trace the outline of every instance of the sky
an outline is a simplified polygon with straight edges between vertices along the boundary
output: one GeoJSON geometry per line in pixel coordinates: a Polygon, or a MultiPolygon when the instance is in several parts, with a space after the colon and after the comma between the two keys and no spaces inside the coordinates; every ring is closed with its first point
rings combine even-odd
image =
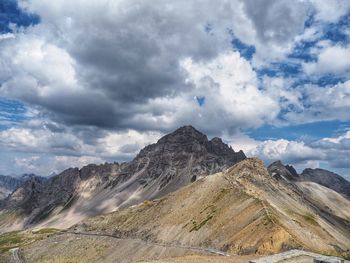
{"type": "Polygon", "coordinates": [[[204,0],[179,1],[156,0],[0,0],[0,174],[36,173],[42,175],[57,173],[69,167],[80,167],[87,164],[131,160],[144,145],[156,142],[162,136],[184,125],[191,125],[211,137],[221,137],[236,150],[243,149],[247,156],[257,156],[267,164],[277,160],[294,165],[300,173],[306,167],[328,169],[350,179],[350,0],[229,0],[216,1],[204,0]]]}

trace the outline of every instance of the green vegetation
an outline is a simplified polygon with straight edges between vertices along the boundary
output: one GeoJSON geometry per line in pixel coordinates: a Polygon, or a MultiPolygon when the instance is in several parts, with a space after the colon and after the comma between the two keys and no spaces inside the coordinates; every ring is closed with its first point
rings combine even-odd
{"type": "Polygon", "coordinates": [[[198,224],[197,223],[194,219],[193,222],[192,220],[193,226],[190,230],[189,232],[196,231],[197,231],[211,219],[213,218],[213,214],[209,214],[211,215],[208,215],[206,219],[205,219],[201,222],[198,224]]]}
{"type": "Polygon", "coordinates": [[[341,256],[345,259],[348,260],[350,260],[350,255],[341,256]]]}
{"type": "Polygon", "coordinates": [[[43,229],[36,230],[34,231],[33,229],[32,233],[35,234],[53,234],[61,231],[59,229],[51,228],[41,228],[43,229]]]}
{"type": "MultiPolygon", "coordinates": [[[[310,213],[300,214],[290,209],[289,210],[288,208],[287,213],[293,216],[294,215],[296,215],[301,218],[305,221],[313,225],[318,225],[318,223],[316,217],[312,214],[310,213]]],[[[293,221],[297,222],[300,226],[301,224],[300,222],[293,219],[293,221]]]]}
{"type": "Polygon", "coordinates": [[[149,207],[153,206],[154,204],[155,203],[149,200],[145,200],[143,203],[144,206],[149,207]]]}
{"type": "Polygon", "coordinates": [[[37,231],[28,232],[24,231],[18,231],[8,232],[1,235],[0,236],[0,254],[6,252],[11,249],[14,248],[18,247],[22,247],[31,243],[35,241],[40,240],[58,232],[59,230],[51,228],[44,228],[37,231]]]}
{"type": "Polygon", "coordinates": [[[192,220],[192,228],[188,231],[190,232],[194,231],[198,231],[203,226],[210,220],[212,219],[216,211],[216,210],[215,206],[211,205],[209,205],[200,212],[201,215],[206,209],[211,208],[211,210],[207,215],[205,219],[204,219],[199,223],[197,223],[197,221],[193,219],[192,220]]]}
{"type": "Polygon", "coordinates": [[[311,224],[316,225],[318,225],[318,223],[314,215],[310,213],[307,213],[300,216],[304,217],[302,218],[311,224]]]}
{"type": "Polygon", "coordinates": [[[17,247],[24,242],[24,239],[22,235],[19,231],[13,231],[15,232],[10,232],[0,235],[0,253],[7,251],[12,248],[17,247]]]}

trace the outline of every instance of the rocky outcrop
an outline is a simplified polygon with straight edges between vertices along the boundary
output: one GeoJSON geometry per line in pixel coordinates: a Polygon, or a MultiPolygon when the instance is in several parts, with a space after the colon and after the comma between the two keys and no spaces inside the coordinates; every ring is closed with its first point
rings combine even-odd
{"type": "Polygon", "coordinates": [[[54,176],[49,179],[37,176],[26,176],[22,184],[10,195],[1,203],[2,209],[7,209],[8,210],[15,209],[19,212],[29,216],[29,222],[37,222],[49,215],[52,209],[54,209],[56,205],[66,202],[70,197],[74,191],[76,176],[78,169],[68,169],[58,176],[54,176]]]}
{"type": "Polygon", "coordinates": [[[294,181],[299,179],[299,176],[293,166],[287,165],[286,166],[280,161],[276,161],[271,164],[267,168],[271,176],[272,176],[277,179],[283,179],[289,181],[294,181]]]}
{"type": "MultiPolygon", "coordinates": [[[[206,135],[202,134],[191,126],[184,126],[174,132],[163,137],[156,143],[145,147],[130,164],[132,166],[142,166],[148,162],[148,167],[144,172],[140,182],[149,183],[155,179],[160,178],[159,191],[160,195],[173,191],[191,182],[195,181],[198,177],[222,171],[236,163],[247,158],[242,151],[236,152],[219,138],[214,138],[209,141],[206,135]]],[[[134,173],[138,169],[134,169],[134,173]]]]}

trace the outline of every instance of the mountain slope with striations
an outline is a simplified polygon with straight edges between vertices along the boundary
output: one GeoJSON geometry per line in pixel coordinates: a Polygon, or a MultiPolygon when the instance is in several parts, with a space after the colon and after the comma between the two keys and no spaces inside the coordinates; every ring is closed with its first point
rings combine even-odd
{"type": "Polygon", "coordinates": [[[271,176],[278,180],[282,183],[287,184],[292,187],[311,203],[320,208],[320,212],[327,213],[337,216],[350,222],[350,211],[349,207],[350,197],[349,199],[350,191],[350,182],[339,175],[323,169],[314,169],[306,168],[299,176],[291,165],[285,165],[280,161],[276,161],[268,166],[267,168],[271,176]]]}
{"type": "Polygon", "coordinates": [[[300,176],[303,181],[310,181],[321,185],[334,190],[335,191],[343,195],[349,199],[350,201],[350,182],[345,179],[339,175],[335,173],[322,169],[318,168],[314,169],[308,168],[302,172],[300,176]]]}
{"type": "MultiPolygon", "coordinates": [[[[81,262],[99,262],[103,258],[103,262],[137,262],[141,260],[160,259],[167,257],[176,257],[191,254],[202,254],[206,255],[210,252],[215,254],[228,255],[227,262],[235,262],[235,255],[256,254],[260,255],[274,253],[296,248],[322,253],[349,256],[350,242],[350,221],[326,211],[310,200],[293,184],[287,183],[271,176],[259,159],[247,159],[222,172],[202,178],[193,183],[153,201],[146,201],[137,205],[120,209],[112,213],[90,218],[57,235],[52,235],[47,239],[30,244],[21,251],[29,263],[40,260],[49,260],[64,255],[69,259],[81,262]]],[[[344,198],[345,209],[350,209],[350,202],[344,198]]]]}
{"type": "Polygon", "coordinates": [[[174,132],[163,137],[157,142],[142,149],[135,159],[127,163],[114,163],[98,165],[89,165],[82,168],[70,168],[58,175],[52,177],[45,181],[39,181],[34,178],[28,181],[0,203],[1,211],[0,223],[2,231],[6,231],[36,226],[46,226],[62,228],[66,228],[89,216],[110,212],[122,207],[127,207],[141,202],[145,200],[149,200],[163,196],[195,181],[201,177],[221,171],[246,158],[242,151],[236,152],[218,138],[208,140],[207,136],[199,132],[191,126],[184,126],[174,132]]]}

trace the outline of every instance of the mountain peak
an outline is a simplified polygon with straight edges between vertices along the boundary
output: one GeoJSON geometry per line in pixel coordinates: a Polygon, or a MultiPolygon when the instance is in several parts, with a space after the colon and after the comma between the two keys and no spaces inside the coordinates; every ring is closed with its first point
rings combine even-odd
{"type": "Polygon", "coordinates": [[[177,132],[195,132],[202,133],[200,132],[195,128],[191,125],[185,125],[181,127],[180,127],[176,130],[174,131],[177,132]]]}
{"type": "Polygon", "coordinates": [[[345,179],[339,175],[333,172],[324,169],[318,168],[313,169],[311,168],[308,168],[304,169],[300,176],[302,180],[307,181],[311,181],[327,187],[334,190],[339,193],[347,197],[348,199],[350,196],[350,182],[345,179]]]}
{"type": "Polygon", "coordinates": [[[196,141],[204,143],[204,142],[208,141],[207,136],[196,129],[192,126],[190,125],[186,125],[188,126],[183,126],[179,128],[173,132],[162,137],[158,142],[159,143],[184,142],[196,141]]]}
{"type": "MultiPolygon", "coordinates": [[[[158,198],[194,182],[199,178],[223,171],[247,157],[241,152],[236,152],[219,138],[214,138],[209,141],[206,135],[191,126],[184,126],[158,140],[158,142],[147,146],[131,161],[118,165],[113,164],[93,165],[86,166],[81,169],[71,168],[55,176],[49,178],[45,184],[36,183],[24,185],[14,193],[6,200],[5,207],[15,207],[19,209],[26,208],[26,220],[23,224],[28,226],[37,223],[42,220],[52,220],[48,218],[52,211],[60,211],[55,209],[61,209],[62,213],[68,213],[68,211],[78,211],[81,217],[81,211],[85,211],[85,216],[101,212],[109,212],[117,208],[130,206],[143,201],[158,198]],[[95,210],[95,206],[100,205],[102,201],[111,204],[100,210],[95,210]],[[86,196],[90,198],[92,202],[86,202],[86,196]],[[41,217],[46,214],[46,218],[41,217]],[[85,189],[80,193],[81,189],[85,189]]],[[[54,221],[55,215],[51,215],[54,221]]]]}
{"type": "Polygon", "coordinates": [[[146,166],[148,171],[143,180],[148,182],[152,179],[159,178],[160,184],[160,188],[162,192],[169,192],[182,186],[194,181],[200,176],[212,174],[226,169],[246,158],[245,154],[241,151],[236,153],[231,147],[224,143],[221,139],[216,137],[209,141],[206,135],[197,130],[192,126],[183,126],[171,133],[159,139],[157,143],[149,145],[142,149],[135,159],[131,162],[133,169],[146,166]]]}
{"type": "Polygon", "coordinates": [[[223,143],[222,139],[218,137],[215,137],[210,140],[212,143],[220,144],[218,143],[223,143]]]}
{"type": "Polygon", "coordinates": [[[188,125],[179,128],[173,132],[166,135],[159,139],[157,143],[147,146],[141,150],[137,157],[138,158],[146,156],[154,155],[154,153],[160,152],[168,154],[180,155],[186,152],[196,158],[203,159],[202,157],[208,154],[212,154],[218,157],[222,157],[227,160],[229,160],[232,164],[237,162],[246,158],[246,157],[242,150],[237,153],[228,145],[223,142],[221,138],[217,137],[213,138],[209,141],[206,135],[202,133],[190,125],[188,125]]]}
{"type": "Polygon", "coordinates": [[[284,179],[290,181],[296,180],[299,176],[293,166],[289,165],[285,165],[279,160],[278,160],[269,165],[267,169],[272,176],[278,179],[284,179]]]}
{"type": "Polygon", "coordinates": [[[280,161],[282,160],[279,160],[275,161],[268,166],[278,166],[283,165],[284,166],[282,162],[280,161]]]}

